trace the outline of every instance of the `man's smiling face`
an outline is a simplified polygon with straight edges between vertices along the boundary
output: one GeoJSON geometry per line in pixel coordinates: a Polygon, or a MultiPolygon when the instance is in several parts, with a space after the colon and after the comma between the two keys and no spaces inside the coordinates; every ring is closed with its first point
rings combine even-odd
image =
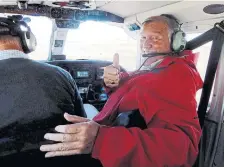
{"type": "Polygon", "coordinates": [[[166,53],[171,52],[170,45],[169,34],[169,30],[168,26],[165,22],[158,20],[160,21],[151,21],[144,24],[141,31],[140,36],[140,44],[141,52],[142,54],[155,53],[166,53]]]}

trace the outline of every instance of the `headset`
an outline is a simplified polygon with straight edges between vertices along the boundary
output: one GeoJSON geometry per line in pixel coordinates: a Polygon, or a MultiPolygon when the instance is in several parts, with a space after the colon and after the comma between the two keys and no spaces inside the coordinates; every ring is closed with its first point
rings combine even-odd
{"type": "Polygon", "coordinates": [[[37,45],[37,42],[35,37],[27,23],[23,21],[22,20],[23,17],[20,15],[15,15],[11,16],[5,17],[0,17],[0,27],[3,27],[1,28],[0,29],[0,36],[3,35],[9,35],[19,37],[24,53],[29,53],[35,50],[37,45]]]}
{"type": "MultiPolygon", "coordinates": [[[[168,56],[174,56],[174,55],[176,56],[185,49],[186,45],[187,42],[185,37],[186,35],[181,29],[181,25],[175,17],[171,15],[167,14],[161,14],[163,15],[159,15],[165,17],[171,20],[175,21],[179,28],[175,30],[174,31],[171,36],[170,45],[170,49],[171,47],[172,52],[164,53],[155,53],[143,54],[142,57],[153,57],[161,55],[168,56]]],[[[144,23],[148,21],[147,19],[144,23]]]]}

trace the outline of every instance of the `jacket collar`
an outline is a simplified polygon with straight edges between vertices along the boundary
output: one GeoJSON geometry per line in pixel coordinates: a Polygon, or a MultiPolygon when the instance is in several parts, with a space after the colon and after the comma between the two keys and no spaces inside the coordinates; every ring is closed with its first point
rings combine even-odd
{"type": "Polygon", "coordinates": [[[190,50],[186,50],[180,53],[180,55],[182,57],[176,57],[168,56],[170,57],[165,57],[162,62],[155,67],[156,68],[162,68],[167,67],[171,64],[173,63],[178,59],[182,59],[188,63],[194,65],[196,65],[199,54],[200,53],[194,53],[190,50]]]}

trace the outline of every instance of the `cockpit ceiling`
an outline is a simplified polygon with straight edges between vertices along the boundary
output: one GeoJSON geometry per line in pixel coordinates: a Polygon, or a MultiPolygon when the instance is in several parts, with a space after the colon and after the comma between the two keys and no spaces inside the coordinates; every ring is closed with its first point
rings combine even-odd
{"type": "MultiPolygon", "coordinates": [[[[90,10],[94,9],[106,11],[117,15],[124,18],[128,17],[135,14],[158,8],[171,4],[175,3],[180,1],[152,1],[144,0],[146,1],[135,0],[137,1],[131,0],[105,0],[107,1],[101,0],[75,0],[71,1],[67,0],[50,1],[48,0],[44,1],[32,0],[28,0],[29,4],[41,4],[50,6],[55,7],[60,7],[76,9],[90,10]]],[[[17,0],[0,0],[0,5],[17,5],[17,0]]]]}
{"type": "MultiPolygon", "coordinates": [[[[93,10],[95,9],[105,11],[116,15],[121,17],[125,19],[125,22],[132,20],[132,23],[136,19],[140,23],[149,16],[163,14],[161,13],[173,14],[179,19],[181,23],[193,22],[200,21],[204,21],[204,24],[209,24],[207,23],[211,22],[206,20],[213,20],[217,19],[222,20],[225,14],[217,14],[213,15],[204,13],[203,8],[210,4],[224,4],[224,1],[190,1],[186,0],[182,1],[172,1],[174,0],[166,1],[136,0],[104,0],[75,0],[71,1],[67,0],[49,1],[50,0],[43,1],[29,0],[28,2],[31,4],[41,4],[49,6],[56,7],[62,6],[63,8],[67,8],[78,9],[79,7],[83,10],[93,10]],[[77,5],[75,4],[80,4],[76,7],[73,7],[77,5]],[[85,5],[89,7],[84,8],[85,5]]],[[[17,5],[17,0],[0,0],[0,5],[17,5]]]]}
{"type": "Polygon", "coordinates": [[[113,0],[112,1],[104,5],[98,7],[99,9],[107,11],[115,14],[125,18],[130,16],[144,12],[155,9],[172,4],[173,4],[179,1],[137,1],[139,0],[133,1],[115,1],[117,0],[113,1],[113,0]]]}

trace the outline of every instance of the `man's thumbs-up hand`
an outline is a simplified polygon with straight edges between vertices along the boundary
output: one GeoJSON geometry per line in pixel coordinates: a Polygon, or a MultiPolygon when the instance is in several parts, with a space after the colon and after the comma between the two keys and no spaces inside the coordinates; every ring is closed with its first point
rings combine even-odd
{"type": "Polygon", "coordinates": [[[119,60],[119,55],[120,54],[116,53],[113,58],[113,66],[119,70],[120,69],[119,60]]]}
{"type": "Polygon", "coordinates": [[[116,53],[114,56],[113,60],[113,64],[109,66],[105,67],[104,68],[104,77],[103,75],[105,85],[108,87],[113,88],[118,86],[119,84],[119,75],[120,71],[119,60],[119,55],[116,53]]]}

